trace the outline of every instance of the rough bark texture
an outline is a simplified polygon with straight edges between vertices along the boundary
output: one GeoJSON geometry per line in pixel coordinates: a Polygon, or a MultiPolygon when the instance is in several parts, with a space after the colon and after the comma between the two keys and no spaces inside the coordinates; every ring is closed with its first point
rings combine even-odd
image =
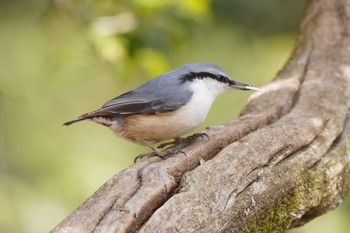
{"type": "Polygon", "coordinates": [[[145,232],[282,232],[287,229],[302,225],[316,217],[333,209],[342,201],[350,187],[350,124],[349,112],[350,100],[350,0],[311,0],[302,23],[299,38],[292,57],[276,79],[252,96],[239,118],[222,126],[212,127],[204,131],[211,139],[198,139],[194,144],[182,149],[188,156],[180,153],[163,160],[155,157],[139,162],[120,172],[110,179],[84,203],[51,232],[145,232]]]}

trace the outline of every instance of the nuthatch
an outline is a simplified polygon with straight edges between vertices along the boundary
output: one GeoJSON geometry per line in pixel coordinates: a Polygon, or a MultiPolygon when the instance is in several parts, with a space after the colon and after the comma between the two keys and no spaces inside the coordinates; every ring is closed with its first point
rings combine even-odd
{"type": "Polygon", "coordinates": [[[152,144],[169,139],[178,139],[184,134],[197,128],[204,120],[213,102],[218,95],[229,90],[259,90],[258,88],[231,80],[226,72],[216,65],[207,63],[195,63],[185,65],[177,69],[159,76],[147,82],[134,90],[125,93],[107,102],[99,109],[95,111],[81,115],[77,119],[64,123],[64,125],[69,125],[76,122],[88,119],[100,124],[108,127],[118,136],[139,144],[150,147],[157,155],[162,156],[162,153],[152,144]]]}

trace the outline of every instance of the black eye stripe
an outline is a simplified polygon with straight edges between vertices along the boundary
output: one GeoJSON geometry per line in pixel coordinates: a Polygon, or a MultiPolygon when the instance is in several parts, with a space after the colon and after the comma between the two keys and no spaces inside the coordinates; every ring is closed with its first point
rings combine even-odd
{"type": "Polygon", "coordinates": [[[211,78],[217,80],[217,81],[229,84],[232,83],[232,80],[227,77],[228,76],[220,75],[216,75],[212,73],[206,72],[196,72],[198,73],[193,72],[189,72],[181,77],[180,79],[182,83],[189,81],[193,81],[195,79],[211,78]]]}

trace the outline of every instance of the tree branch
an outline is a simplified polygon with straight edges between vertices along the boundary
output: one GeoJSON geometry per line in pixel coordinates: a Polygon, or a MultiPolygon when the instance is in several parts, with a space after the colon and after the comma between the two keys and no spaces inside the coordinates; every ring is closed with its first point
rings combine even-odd
{"type": "Polygon", "coordinates": [[[274,81],[264,87],[252,96],[239,118],[221,126],[212,127],[204,131],[210,139],[199,139],[193,144],[180,150],[185,151],[186,156],[180,153],[163,160],[155,157],[137,163],[115,175],[51,232],[71,232],[273,232],[282,232],[290,228],[299,226],[336,207],[348,192],[350,184],[350,119],[349,115],[350,71],[350,0],[311,0],[302,23],[300,35],[293,56],[274,81]]]}

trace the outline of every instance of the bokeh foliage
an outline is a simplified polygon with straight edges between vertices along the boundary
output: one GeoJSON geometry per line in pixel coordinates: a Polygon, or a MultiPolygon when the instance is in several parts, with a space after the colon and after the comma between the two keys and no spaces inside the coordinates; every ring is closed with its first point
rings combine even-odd
{"type": "MultiPolygon", "coordinates": [[[[131,164],[134,156],[149,149],[116,138],[107,129],[91,123],[83,123],[67,128],[61,126],[64,121],[69,120],[80,114],[94,109],[115,96],[131,89],[155,76],[186,63],[203,61],[216,63],[226,69],[234,79],[260,87],[271,80],[287,60],[293,48],[305,4],[305,0],[262,0],[258,2],[251,0],[166,0],[162,1],[154,0],[57,0],[53,1],[37,0],[0,1],[0,183],[0,232],[47,232],[74,209],[105,181],[115,173],[131,164]]],[[[231,92],[218,99],[202,127],[226,122],[237,115],[249,96],[248,92],[231,92]]],[[[346,220],[350,209],[344,204],[340,210],[326,216],[323,221],[336,232],[346,232],[346,220]]],[[[318,222],[301,229],[300,232],[330,232],[318,222]]]]}

